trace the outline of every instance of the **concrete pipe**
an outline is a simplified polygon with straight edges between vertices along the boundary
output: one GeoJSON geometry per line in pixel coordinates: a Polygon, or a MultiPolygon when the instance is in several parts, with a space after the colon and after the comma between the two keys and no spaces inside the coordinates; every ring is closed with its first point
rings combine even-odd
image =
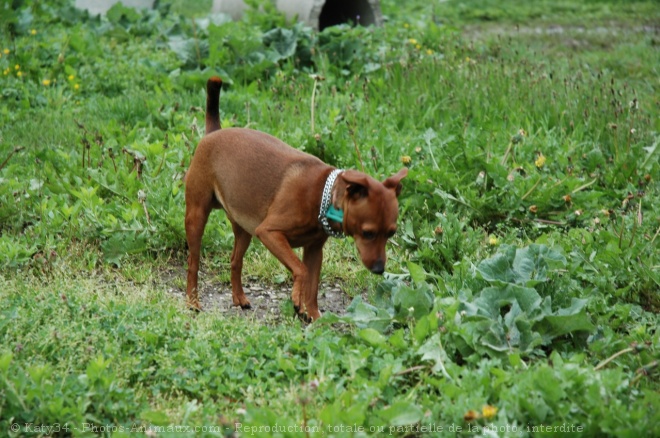
{"type": "MultiPolygon", "coordinates": [[[[344,23],[354,25],[382,25],[382,17],[379,0],[276,0],[276,7],[289,18],[297,18],[316,30],[322,30],[327,27],[344,23]]],[[[240,18],[246,7],[242,0],[214,0],[212,9],[214,13],[221,12],[229,15],[236,20],[240,18]]]]}

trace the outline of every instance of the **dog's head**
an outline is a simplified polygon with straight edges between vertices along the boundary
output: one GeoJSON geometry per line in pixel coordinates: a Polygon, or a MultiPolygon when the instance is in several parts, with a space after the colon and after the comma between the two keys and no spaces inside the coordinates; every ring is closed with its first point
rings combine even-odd
{"type": "Polygon", "coordinates": [[[338,188],[342,197],[340,205],[344,212],[344,218],[343,229],[345,234],[353,237],[363,263],[372,273],[381,274],[385,271],[386,253],[385,247],[388,239],[394,235],[397,229],[398,207],[398,197],[401,191],[401,180],[408,174],[408,168],[403,168],[396,174],[380,182],[362,172],[347,170],[340,174],[338,188]]]}

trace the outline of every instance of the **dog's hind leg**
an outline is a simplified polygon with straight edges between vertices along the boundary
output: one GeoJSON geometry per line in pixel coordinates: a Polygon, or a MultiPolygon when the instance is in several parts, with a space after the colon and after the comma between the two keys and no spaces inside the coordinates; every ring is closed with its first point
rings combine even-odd
{"type": "Polygon", "coordinates": [[[201,310],[198,293],[198,276],[201,248],[201,244],[205,226],[212,208],[211,193],[205,202],[198,202],[199,196],[189,196],[190,191],[186,192],[186,203],[185,226],[189,252],[188,261],[187,286],[187,306],[194,310],[201,310]]]}
{"type": "Polygon", "coordinates": [[[232,222],[232,227],[235,239],[234,246],[231,257],[231,277],[233,306],[239,306],[243,309],[247,309],[251,308],[250,302],[245,295],[242,285],[242,271],[244,255],[250,244],[252,236],[237,224],[232,222]]]}

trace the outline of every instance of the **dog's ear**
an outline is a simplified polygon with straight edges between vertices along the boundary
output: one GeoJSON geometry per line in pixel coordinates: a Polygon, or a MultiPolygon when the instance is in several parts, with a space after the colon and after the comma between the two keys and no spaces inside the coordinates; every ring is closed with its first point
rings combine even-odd
{"type": "Polygon", "coordinates": [[[395,191],[397,198],[400,194],[402,189],[401,181],[408,173],[408,168],[403,167],[399,172],[383,181],[384,186],[395,191]]]}
{"type": "Polygon", "coordinates": [[[351,170],[348,170],[341,173],[340,176],[346,184],[346,191],[349,197],[355,199],[366,197],[368,194],[368,190],[369,182],[366,175],[360,172],[355,171],[351,170]]]}

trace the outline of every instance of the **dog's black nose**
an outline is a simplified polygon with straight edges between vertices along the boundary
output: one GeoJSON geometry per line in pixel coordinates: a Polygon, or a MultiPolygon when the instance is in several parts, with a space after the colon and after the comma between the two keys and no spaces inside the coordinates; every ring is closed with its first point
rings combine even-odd
{"type": "Polygon", "coordinates": [[[373,264],[371,268],[371,272],[375,274],[382,275],[384,271],[384,262],[380,260],[378,260],[373,264]]]}

